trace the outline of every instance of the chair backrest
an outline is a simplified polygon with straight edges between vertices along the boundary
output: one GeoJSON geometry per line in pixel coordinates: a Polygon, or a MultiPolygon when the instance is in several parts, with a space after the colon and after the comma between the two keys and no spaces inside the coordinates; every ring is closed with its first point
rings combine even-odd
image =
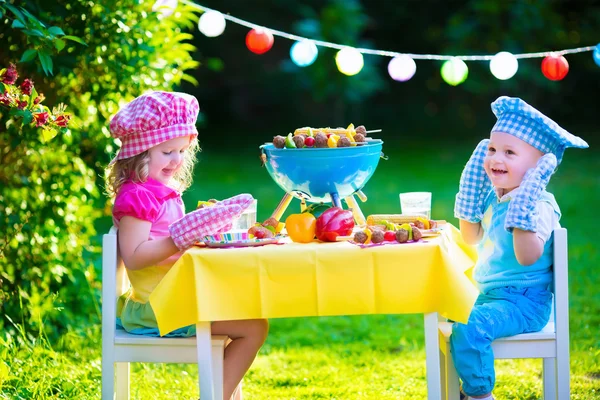
{"type": "Polygon", "coordinates": [[[116,299],[126,291],[129,287],[129,282],[124,265],[118,254],[117,227],[112,226],[108,233],[103,235],[102,258],[102,326],[103,346],[105,341],[109,344],[114,343],[114,339],[116,327],[116,299]]]}

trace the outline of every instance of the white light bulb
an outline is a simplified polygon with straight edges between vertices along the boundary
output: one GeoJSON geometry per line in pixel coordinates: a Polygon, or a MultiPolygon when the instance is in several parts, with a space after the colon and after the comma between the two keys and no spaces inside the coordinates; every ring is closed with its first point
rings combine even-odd
{"type": "Polygon", "coordinates": [[[178,4],[178,0],[157,0],[154,4],[152,8],[153,13],[154,12],[158,12],[164,16],[162,17],[167,17],[173,14],[178,4]]]}
{"type": "Polygon", "coordinates": [[[339,71],[346,75],[351,76],[355,75],[361,71],[364,65],[364,61],[363,56],[359,51],[351,47],[347,47],[342,49],[337,53],[335,58],[337,67],[338,67],[339,71]]]}
{"type": "Polygon", "coordinates": [[[290,56],[293,62],[297,65],[301,67],[305,67],[311,65],[316,59],[318,52],[316,45],[312,41],[308,40],[303,40],[294,43],[290,50],[290,56]]]}
{"type": "Polygon", "coordinates": [[[198,28],[205,36],[210,37],[215,37],[221,35],[224,31],[226,22],[221,12],[215,11],[206,11],[200,18],[198,24],[198,28]]]}
{"type": "Polygon", "coordinates": [[[493,56],[490,62],[490,70],[493,75],[498,79],[502,80],[506,80],[512,78],[516,73],[518,69],[518,62],[515,56],[508,52],[500,52],[493,56]]]}
{"type": "Polygon", "coordinates": [[[395,57],[389,62],[388,67],[388,73],[394,80],[403,82],[407,81],[413,77],[416,71],[416,63],[410,56],[406,55],[400,55],[395,57]]]}

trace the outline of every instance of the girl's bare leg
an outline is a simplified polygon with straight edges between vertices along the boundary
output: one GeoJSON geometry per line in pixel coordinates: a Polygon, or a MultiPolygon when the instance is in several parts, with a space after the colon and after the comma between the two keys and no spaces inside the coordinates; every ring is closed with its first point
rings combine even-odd
{"type": "Polygon", "coordinates": [[[226,335],[232,340],[225,349],[224,361],[223,394],[223,399],[230,399],[237,386],[253,362],[260,348],[266,339],[268,331],[268,321],[265,319],[255,319],[253,320],[219,321],[211,323],[211,333],[214,335],[226,335]]]}

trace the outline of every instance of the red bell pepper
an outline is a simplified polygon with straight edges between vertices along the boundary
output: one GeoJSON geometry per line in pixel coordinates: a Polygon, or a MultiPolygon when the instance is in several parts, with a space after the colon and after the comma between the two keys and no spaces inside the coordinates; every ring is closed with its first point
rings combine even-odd
{"type": "Polygon", "coordinates": [[[322,241],[335,242],[338,236],[346,236],[351,235],[355,224],[352,212],[349,210],[344,210],[338,207],[331,207],[325,211],[317,218],[316,225],[316,238],[322,241]]]}

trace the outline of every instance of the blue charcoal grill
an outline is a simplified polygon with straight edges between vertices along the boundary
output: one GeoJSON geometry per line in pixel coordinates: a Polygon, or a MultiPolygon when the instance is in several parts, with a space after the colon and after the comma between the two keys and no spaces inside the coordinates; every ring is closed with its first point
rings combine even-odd
{"type": "Polygon", "coordinates": [[[271,216],[279,220],[287,208],[293,197],[300,199],[304,208],[306,202],[331,202],[334,206],[342,207],[341,199],[345,200],[348,206],[353,212],[357,225],[365,224],[365,219],[354,197],[355,193],[363,202],[367,200],[362,190],[375,171],[382,155],[382,140],[369,140],[366,144],[356,146],[340,148],[304,148],[300,149],[290,148],[278,149],[271,143],[260,146],[261,152],[266,158],[265,165],[271,177],[286,193],[271,216]]]}

